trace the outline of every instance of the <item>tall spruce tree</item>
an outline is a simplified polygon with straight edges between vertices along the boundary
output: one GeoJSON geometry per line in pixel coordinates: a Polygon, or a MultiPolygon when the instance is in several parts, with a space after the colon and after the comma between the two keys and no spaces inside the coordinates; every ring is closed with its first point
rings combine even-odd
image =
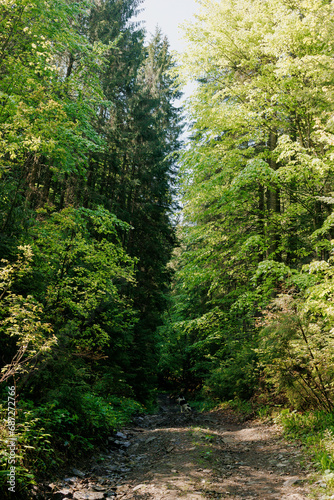
{"type": "MultiPolygon", "coordinates": [[[[147,48],[143,46],[143,31],[127,28],[107,56],[106,68],[101,77],[105,94],[110,103],[100,111],[98,127],[108,143],[103,155],[95,154],[91,159],[84,202],[86,206],[93,206],[97,203],[101,203],[133,228],[123,235],[123,244],[130,255],[137,259],[137,286],[133,293],[134,307],[138,310],[139,320],[136,325],[132,367],[136,369],[132,374],[132,381],[137,382],[137,390],[144,395],[149,381],[153,382],[152,376],[156,362],[156,328],[159,323],[164,304],[163,296],[167,289],[169,277],[166,268],[174,242],[174,233],[171,221],[175,175],[175,161],[170,155],[179,147],[178,138],[181,130],[179,112],[173,103],[179,96],[174,79],[168,73],[174,64],[168,50],[168,42],[158,30],[147,48]]],[[[93,13],[91,33],[107,43],[113,32],[106,29],[108,19],[117,3],[105,2],[97,7],[98,15],[93,13]]]]}

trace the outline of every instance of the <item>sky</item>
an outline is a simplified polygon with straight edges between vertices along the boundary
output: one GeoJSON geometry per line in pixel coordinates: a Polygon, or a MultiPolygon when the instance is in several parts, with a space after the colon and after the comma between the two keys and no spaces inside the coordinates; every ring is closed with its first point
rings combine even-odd
{"type": "Polygon", "coordinates": [[[140,7],[143,10],[136,19],[140,21],[145,21],[144,25],[149,35],[154,34],[157,24],[161,28],[163,33],[167,36],[170,43],[171,50],[182,51],[185,46],[185,42],[181,40],[182,33],[178,26],[178,25],[186,20],[191,20],[198,7],[198,5],[195,0],[144,0],[140,7]]]}
{"type": "MultiPolygon", "coordinates": [[[[171,51],[175,50],[182,53],[186,46],[185,40],[182,40],[183,33],[179,25],[185,21],[193,21],[195,12],[199,10],[199,4],[194,0],[145,0],[140,6],[142,11],[135,20],[144,22],[144,26],[147,32],[147,39],[150,40],[156,29],[157,25],[160,27],[164,35],[166,35],[169,41],[171,51]]],[[[184,99],[190,96],[196,84],[190,83],[182,89],[183,95],[179,105],[182,106],[184,99]]]]}

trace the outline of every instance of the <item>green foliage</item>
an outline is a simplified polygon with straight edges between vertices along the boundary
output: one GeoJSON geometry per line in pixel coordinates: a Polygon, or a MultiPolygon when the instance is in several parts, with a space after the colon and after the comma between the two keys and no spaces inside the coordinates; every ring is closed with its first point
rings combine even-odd
{"type": "MultiPolygon", "coordinates": [[[[17,412],[15,429],[16,443],[15,457],[16,485],[16,493],[23,494],[30,485],[36,484],[34,470],[44,471],[50,467],[54,451],[50,441],[50,435],[41,424],[40,420],[33,411],[27,408],[17,412]]],[[[7,425],[7,409],[1,403],[0,408],[1,423],[0,426],[0,441],[1,445],[0,460],[0,484],[3,489],[3,492],[7,491],[7,475],[9,470],[7,440],[9,436],[9,431],[7,425]]]]}
{"type": "MultiPolygon", "coordinates": [[[[60,407],[57,401],[50,402],[36,407],[32,401],[26,401],[18,406],[15,434],[17,438],[16,459],[16,471],[17,491],[22,493],[31,485],[36,484],[36,474],[48,475],[56,470],[66,457],[74,457],[93,449],[97,442],[102,442],[114,431],[129,423],[134,414],[143,410],[142,406],[134,400],[122,397],[111,396],[107,400],[88,392],[82,395],[80,402],[74,412],[60,407]]],[[[6,440],[8,436],[8,430],[6,424],[6,409],[1,405],[0,410],[1,417],[0,434],[1,451],[0,456],[0,485],[5,486],[7,480],[8,458],[6,440]]]]}
{"type": "Polygon", "coordinates": [[[212,410],[217,407],[217,402],[213,400],[211,400],[206,396],[205,401],[204,399],[200,399],[196,401],[191,400],[191,407],[195,410],[199,412],[206,412],[212,410]]]}
{"type": "Polygon", "coordinates": [[[313,459],[318,468],[325,473],[323,479],[329,486],[333,486],[334,456],[333,438],[334,430],[334,414],[322,411],[312,412],[313,411],[300,412],[292,411],[287,409],[280,412],[276,419],[283,427],[285,433],[288,438],[298,440],[304,445],[309,454],[313,459]]]}
{"type": "Polygon", "coordinates": [[[332,207],[333,201],[333,79],[332,66],[333,4],[316,0],[287,5],[285,1],[231,0],[223,1],[201,0],[199,12],[194,22],[185,27],[189,43],[181,69],[184,78],[197,79],[197,86],[188,104],[192,125],[192,135],[181,157],[181,188],[183,212],[179,229],[180,243],[173,264],[175,275],[169,313],[165,320],[161,367],[165,377],[203,387],[207,392],[221,398],[248,397],[263,390],[272,390],[277,398],[285,396],[295,407],[332,409],[333,348],[332,335],[331,244],[333,229],[332,207]],[[277,305],[283,296],[290,296],[294,305],[277,305]],[[208,326],[208,320],[213,314],[218,318],[217,325],[208,326]],[[269,312],[270,304],[278,310],[269,312]],[[261,379],[261,390],[255,390],[261,379]]]}
{"type": "Polygon", "coordinates": [[[21,1],[2,3],[0,16],[2,47],[0,65],[0,89],[3,106],[0,121],[2,125],[0,164],[5,172],[8,167],[8,160],[12,163],[15,171],[20,164],[28,169],[28,176],[34,176],[34,163],[38,162],[41,155],[45,155],[45,163],[54,162],[52,171],[56,174],[81,169],[86,161],[86,154],[100,142],[90,126],[87,118],[93,116],[95,105],[100,102],[102,96],[95,73],[102,60],[103,51],[107,50],[98,44],[92,46],[84,35],[80,34],[80,19],[85,18],[91,5],[89,1],[74,3],[63,0],[51,5],[42,0],[35,0],[31,2],[21,1]]]}
{"type": "Polygon", "coordinates": [[[333,407],[332,389],[333,385],[334,362],[333,355],[334,349],[332,308],[330,304],[333,294],[332,280],[333,270],[333,259],[331,258],[326,262],[314,261],[304,268],[304,272],[312,273],[316,278],[316,282],[304,290],[303,295],[298,300],[289,295],[283,295],[274,300],[267,312],[264,322],[266,326],[262,331],[259,353],[265,372],[276,391],[285,393],[292,404],[298,408],[312,407],[331,411],[333,407]]]}
{"type": "MultiPolygon", "coordinates": [[[[10,265],[7,260],[2,260],[3,267],[0,270],[0,287],[1,293],[0,300],[2,300],[0,312],[1,316],[0,326],[0,330],[3,335],[11,337],[15,343],[15,350],[12,351],[11,358],[7,359],[8,363],[1,369],[0,384],[12,377],[32,370],[37,358],[46,357],[57,340],[53,332],[51,324],[44,321],[45,316],[42,303],[37,302],[30,294],[26,297],[13,293],[12,289],[30,273],[33,256],[31,248],[27,245],[18,247],[19,254],[15,263],[10,265]]],[[[8,339],[2,337],[3,355],[7,354],[8,339]]]]}
{"type": "Polygon", "coordinates": [[[250,345],[246,343],[242,346],[230,345],[231,352],[229,356],[226,356],[226,360],[220,362],[219,366],[215,368],[212,367],[205,381],[203,389],[209,395],[222,401],[231,400],[235,398],[246,400],[252,396],[254,391],[257,386],[256,357],[252,349],[253,344],[250,345]]]}
{"type": "Polygon", "coordinates": [[[123,427],[131,421],[131,417],[136,413],[143,411],[143,407],[136,401],[123,397],[111,396],[106,400],[101,397],[95,396],[91,394],[84,395],[83,405],[85,417],[87,418],[87,427],[90,427],[101,436],[101,433],[109,429],[120,429],[123,425],[123,427]]]}
{"type": "Polygon", "coordinates": [[[32,230],[37,235],[35,239],[36,257],[40,279],[39,287],[47,308],[51,309],[59,330],[63,330],[69,341],[84,350],[100,349],[109,343],[111,333],[118,331],[126,335],[130,333],[134,318],[130,303],[121,291],[129,283],[133,283],[133,260],[128,257],[122,248],[117,235],[117,225],[126,228],[126,224],[118,221],[114,215],[101,208],[94,211],[81,208],[76,210],[69,208],[44,219],[32,230]],[[66,319],[62,322],[58,321],[60,315],[66,319]]]}
{"type": "Polygon", "coordinates": [[[176,65],[170,54],[167,40],[158,30],[146,48],[143,31],[132,21],[141,0],[80,1],[6,0],[0,4],[0,140],[0,252],[3,259],[0,271],[0,343],[3,380],[13,377],[29,428],[22,428],[22,457],[19,467],[26,468],[26,482],[31,469],[37,474],[49,471],[58,461],[91,449],[111,431],[125,425],[134,413],[142,409],[137,400],[152,406],[158,361],[156,328],[160,324],[171,274],[166,267],[175,239],[171,218],[176,167],[173,154],[179,146],[180,112],[173,104],[179,94],[175,79],[168,71],[176,65]],[[51,434],[44,451],[31,435],[51,434]]]}

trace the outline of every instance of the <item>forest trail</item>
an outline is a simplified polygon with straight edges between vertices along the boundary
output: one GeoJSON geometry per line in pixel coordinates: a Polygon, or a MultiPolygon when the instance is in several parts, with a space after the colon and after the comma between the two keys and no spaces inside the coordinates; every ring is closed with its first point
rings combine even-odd
{"type": "Polygon", "coordinates": [[[189,416],[181,413],[177,405],[163,394],[159,399],[159,414],[137,417],[135,426],[124,430],[110,439],[110,451],[91,464],[82,477],[67,478],[50,496],[62,499],[72,498],[78,500],[112,498],[127,500],[172,500],[181,498],[186,500],[221,499],[302,500],[310,498],[321,498],[324,492],[320,482],[310,490],[309,481],[311,464],[301,464],[303,458],[301,450],[283,439],[279,427],[252,421],[237,424],[235,416],[223,411],[213,411],[189,416]]]}

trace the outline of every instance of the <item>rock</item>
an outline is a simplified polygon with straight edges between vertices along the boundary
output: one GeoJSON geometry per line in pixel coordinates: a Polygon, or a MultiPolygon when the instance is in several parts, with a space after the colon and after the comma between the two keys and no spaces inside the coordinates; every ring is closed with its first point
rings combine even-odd
{"type": "Polygon", "coordinates": [[[88,490],[84,490],[82,491],[76,491],[73,496],[73,499],[76,500],[103,500],[104,498],[104,493],[102,492],[96,492],[88,490]]]}
{"type": "Polygon", "coordinates": [[[230,437],[225,437],[225,435],[222,439],[223,443],[228,444],[230,444],[235,443],[235,439],[234,439],[230,437]]]}
{"type": "Polygon", "coordinates": [[[305,499],[304,495],[301,495],[297,493],[293,493],[291,494],[285,495],[280,499],[283,500],[305,500],[305,499]]]}
{"type": "Polygon", "coordinates": [[[127,485],[119,485],[121,486],[117,486],[117,495],[121,495],[127,493],[129,489],[129,486],[127,485]]]}
{"type": "Polygon", "coordinates": [[[127,439],[127,435],[125,435],[125,434],[121,432],[117,432],[116,435],[116,437],[124,439],[127,439]]]}
{"type": "Polygon", "coordinates": [[[285,487],[289,487],[301,481],[297,478],[290,478],[284,482],[283,486],[285,487]]]}
{"type": "Polygon", "coordinates": [[[65,498],[73,498],[73,491],[69,488],[62,488],[62,489],[57,491],[53,494],[53,498],[56,500],[63,500],[65,496],[65,498]]]}
{"type": "Polygon", "coordinates": [[[103,487],[97,484],[96,485],[92,485],[92,489],[95,491],[101,491],[99,492],[103,491],[103,492],[107,490],[103,487]]]}
{"type": "Polygon", "coordinates": [[[133,488],[133,491],[136,491],[146,486],[145,484],[140,484],[136,486],[133,488]]]}
{"type": "Polygon", "coordinates": [[[322,488],[326,488],[327,486],[326,482],[325,482],[321,480],[318,481],[313,484],[315,485],[322,488]]]}
{"type": "Polygon", "coordinates": [[[146,440],[145,443],[146,444],[147,444],[153,441],[154,440],[158,439],[157,438],[153,436],[152,436],[146,440]]]}
{"type": "Polygon", "coordinates": [[[75,468],[72,468],[72,471],[74,475],[82,478],[85,477],[85,473],[84,473],[79,470],[75,468]]]}
{"type": "Polygon", "coordinates": [[[107,468],[106,471],[108,473],[113,473],[118,472],[119,468],[115,466],[111,466],[107,468]]]}
{"type": "Polygon", "coordinates": [[[65,477],[64,482],[71,484],[75,484],[77,480],[77,477],[72,477],[68,478],[66,478],[65,477]]]}
{"type": "Polygon", "coordinates": [[[120,447],[126,447],[126,448],[130,446],[131,446],[131,442],[129,441],[124,441],[116,440],[115,439],[114,444],[120,447]]]}
{"type": "Polygon", "coordinates": [[[295,484],[301,484],[303,481],[301,479],[297,478],[290,478],[284,482],[283,486],[285,487],[289,487],[295,484]]]}

